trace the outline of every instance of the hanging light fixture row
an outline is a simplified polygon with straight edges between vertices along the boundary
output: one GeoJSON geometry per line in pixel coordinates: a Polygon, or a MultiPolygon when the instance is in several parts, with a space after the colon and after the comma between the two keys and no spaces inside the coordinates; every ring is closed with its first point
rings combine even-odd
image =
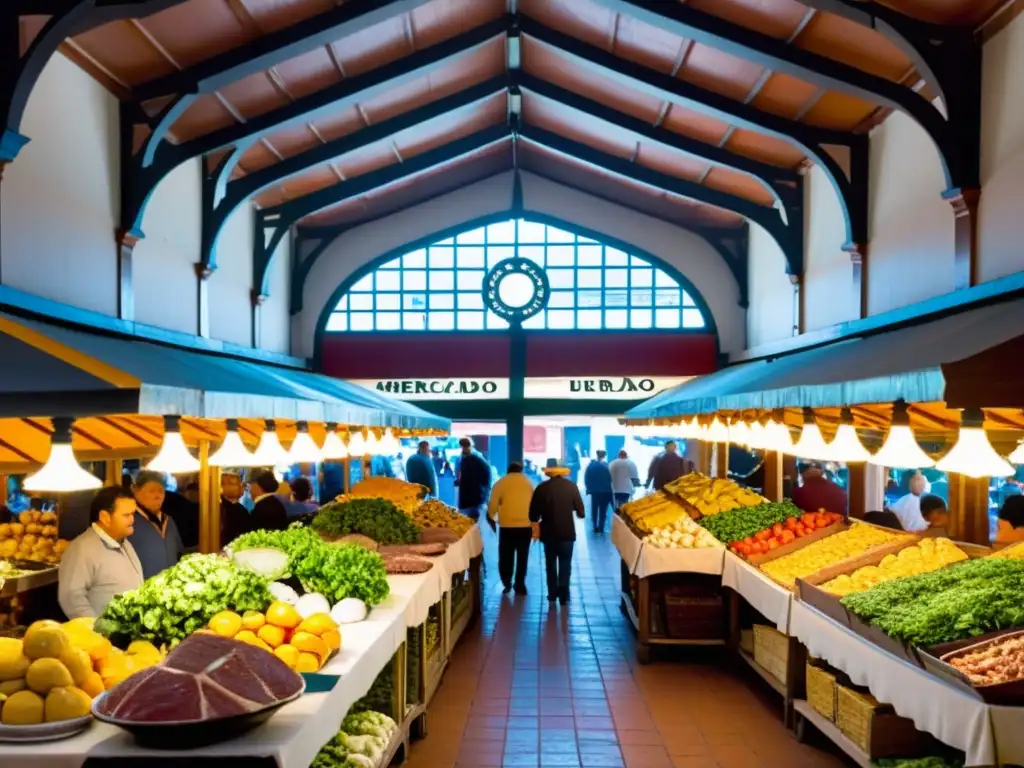
{"type": "MultiPolygon", "coordinates": [[[[237,420],[228,419],[225,439],[209,459],[210,465],[220,467],[241,467],[278,466],[299,463],[314,463],[326,460],[341,460],[352,456],[365,458],[379,453],[394,454],[400,449],[400,443],[389,427],[379,441],[373,430],[369,430],[365,440],[360,429],[352,433],[348,447],[342,439],[335,424],[327,424],[327,434],[323,447],[318,447],[309,432],[308,423],[304,421],[297,422],[297,434],[288,450],[282,446],[273,420],[267,420],[256,451],[250,452],[241,439],[237,420]]],[[[73,418],[54,418],[50,456],[40,470],[26,477],[23,486],[26,491],[59,493],[98,489],[102,486],[102,481],[81,467],[74,455],[71,443],[73,418]]],[[[189,451],[180,432],[180,416],[169,415],[164,417],[164,439],[156,456],[146,465],[147,469],[169,474],[185,474],[199,471],[201,464],[189,451]]]]}
{"type": "Polygon", "coordinates": [[[983,428],[983,414],[980,409],[964,410],[957,442],[947,454],[937,462],[921,449],[910,427],[906,402],[899,401],[894,405],[893,420],[885,441],[876,454],[871,454],[861,443],[854,426],[850,409],[842,409],[839,426],[832,441],[826,442],[815,420],[812,408],[804,409],[804,424],[798,440],[794,444],[790,430],[782,421],[778,413],[766,424],[756,421],[749,425],[742,421],[726,425],[716,414],[710,424],[700,425],[696,416],[679,424],[681,437],[712,442],[730,442],[756,449],[778,451],[810,460],[845,462],[865,462],[886,467],[919,468],[935,467],[946,472],[953,472],[970,477],[1004,477],[1014,473],[1014,464],[1024,464],[1024,442],[1005,460],[991,445],[983,428]]]}

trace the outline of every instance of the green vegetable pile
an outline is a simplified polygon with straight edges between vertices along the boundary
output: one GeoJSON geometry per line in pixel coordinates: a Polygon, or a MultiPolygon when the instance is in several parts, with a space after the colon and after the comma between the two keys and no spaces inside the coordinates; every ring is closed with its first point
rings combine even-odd
{"type": "Polygon", "coordinates": [[[800,516],[804,513],[789,500],[781,502],[762,504],[730,510],[701,518],[700,524],[721,542],[728,544],[742,540],[778,523],[783,523],[788,518],[800,516]]]}
{"type": "Polygon", "coordinates": [[[309,768],[375,768],[380,764],[391,741],[398,728],[394,720],[384,714],[374,711],[366,711],[348,715],[343,722],[340,731],[320,750],[309,768]]]}
{"type": "Polygon", "coordinates": [[[943,757],[931,756],[932,757],[914,758],[889,758],[872,761],[873,768],[963,768],[964,764],[962,760],[949,760],[943,757]]]}
{"type": "Polygon", "coordinates": [[[394,689],[393,658],[381,671],[365,696],[353,704],[350,710],[351,713],[359,713],[369,711],[378,711],[386,710],[391,712],[394,708],[394,689]]]}
{"type": "Polygon", "coordinates": [[[347,597],[356,597],[370,606],[377,605],[387,598],[390,590],[385,564],[379,555],[357,545],[336,545],[327,543],[312,530],[295,524],[285,531],[259,530],[244,534],[233,541],[229,546],[233,552],[256,548],[276,548],[285,551],[289,558],[289,572],[300,581],[305,591],[323,594],[332,604],[347,597]]]}
{"type": "Polygon", "coordinates": [[[871,589],[842,598],[843,605],[863,620],[875,625],[894,638],[923,647],[977,636],[993,630],[1024,626],[1024,561],[994,558],[983,558],[963,562],[929,573],[884,582],[871,589]]]}
{"type": "Polygon", "coordinates": [[[174,644],[207,625],[214,615],[223,610],[232,610],[239,613],[249,610],[264,611],[272,599],[263,578],[223,557],[207,554],[193,554],[184,556],[180,562],[146,581],[137,589],[123,593],[113,598],[97,622],[97,630],[115,639],[148,640],[156,644],[174,644]]]}
{"type": "Polygon", "coordinates": [[[405,513],[390,501],[380,498],[353,498],[345,501],[328,504],[320,509],[311,524],[313,529],[329,536],[342,536],[352,534],[360,534],[368,537],[381,544],[409,544],[419,541],[420,527],[413,523],[405,513]]]}

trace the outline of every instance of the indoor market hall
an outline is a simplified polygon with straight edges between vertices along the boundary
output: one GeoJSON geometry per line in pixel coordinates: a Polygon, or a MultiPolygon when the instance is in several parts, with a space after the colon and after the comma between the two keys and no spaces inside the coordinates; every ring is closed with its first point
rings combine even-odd
{"type": "Polygon", "coordinates": [[[584,520],[578,526],[569,606],[557,606],[546,601],[543,557],[539,541],[530,550],[527,597],[505,594],[497,577],[496,536],[485,530],[482,615],[457,648],[429,713],[427,737],[413,747],[408,768],[503,768],[507,766],[562,766],[570,768],[839,768],[850,764],[825,740],[812,738],[804,745],[782,724],[780,699],[753,671],[728,659],[724,648],[665,650],[649,665],[637,664],[635,633],[620,611],[620,557],[607,535],[594,535],[584,520]]]}

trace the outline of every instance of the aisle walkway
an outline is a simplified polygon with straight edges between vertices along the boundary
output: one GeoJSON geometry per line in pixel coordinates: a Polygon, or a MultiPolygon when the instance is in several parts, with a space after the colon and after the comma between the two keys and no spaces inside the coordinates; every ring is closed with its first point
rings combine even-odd
{"type": "Polygon", "coordinates": [[[500,768],[507,766],[602,768],[837,768],[844,763],[829,754],[798,744],[779,719],[780,702],[756,680],[727,671],[719,650],[699,663],[659,662],[643,667],[635,664],[634,639],[627,620],[618,612],[618,556],[608,538],[580,534],[575,557],[570,606],[550,608],[545,596],[540,544],[533,546],[526,599],[502,595],[496,572],[496,539],[484,525],[486,575],[482,621],[463,639],[430,709],[428,738],[413,744],[408,768],[500,768]]]}

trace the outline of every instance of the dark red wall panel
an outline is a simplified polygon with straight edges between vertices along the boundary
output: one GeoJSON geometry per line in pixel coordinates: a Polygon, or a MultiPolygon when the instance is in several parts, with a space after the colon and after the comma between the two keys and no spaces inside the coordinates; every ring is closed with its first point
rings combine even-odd
{"type": "Polygon", "coordinates": [[[708,374],[718,369],[716,336],[701,334],[675,334],[615,333],[604,332],[597,334],[566,333],[547,333],[528,336],[527,345],[527,377],[602,376],[684,376],[708,374]]]}
{"type": "Polygon", "coordinates": [[[503,334],[454,334],[450,333],[430,334],[416,332],[404,334],[324,334],[321,358],[322,371],[326,374],[345,379],[463,378],[507,378],[509,374],[509,338],[503,334]]]}

